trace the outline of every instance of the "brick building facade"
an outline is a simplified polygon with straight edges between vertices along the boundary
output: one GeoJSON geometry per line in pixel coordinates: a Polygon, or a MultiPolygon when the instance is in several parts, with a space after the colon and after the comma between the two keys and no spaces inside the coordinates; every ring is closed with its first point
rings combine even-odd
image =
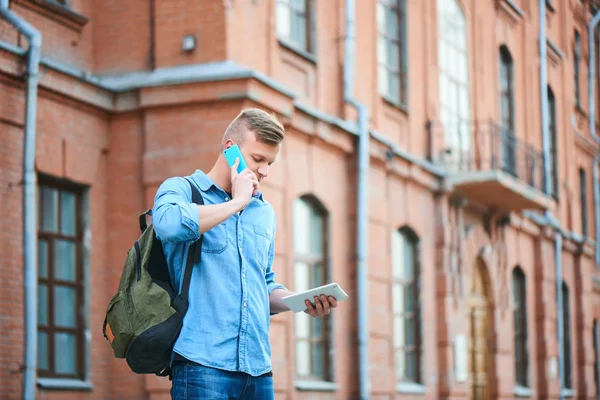
{"type": "MultiPolygon", "coordinates": [[[[294,290],[336,280],[352,297],[323,322],[287,313],[270,319],[276,399],[357,399],[360,389],[357,260],[358,113],[344,97],[344,74],[351,64],[344,45],[349,38],[355,55],[350,94],[367,108],[369,129],[367,301],[368,371],[371,398],[425,399],[558,398],[564,370],[564,394],[579,399],[595,399],[600,394],[598,324],[600,317],[600,276],[594,261],[596,241],[593,162],[600,149],[588,126],[588,25],[597,9],[586,0],[545,1],[546,45],[541,53],[539,3],[532,0],[354,0],[354,35],[347,36],[346,0],[128,0],[10,0],[8,8],[42,34],[36,122],[35,163],[38,186],[38,361],[37,396],[41,399],[168,399],[169,380],[131,374],[123,361],[114,359],[101,331],[105,308],[118,283],[125,253],[138,234],[137,215],[152,204],[155,191],[165,178],[211,167],[226,125],[242,108],[256,106],[275,113],[286,126],[287,135],[280,155],[262,189],[278,215],[274,271],[278,281],[294,290]],[[546,53],[547,88],[541,85],[540,59],[546,53]]],[[[23,160],[27,40],[2,18],[0,27],[0,201],[4,206],[0,237],[2,328],[0,343],[0,398],[21,398],[24,342],[23,219],[23,160]]]]}

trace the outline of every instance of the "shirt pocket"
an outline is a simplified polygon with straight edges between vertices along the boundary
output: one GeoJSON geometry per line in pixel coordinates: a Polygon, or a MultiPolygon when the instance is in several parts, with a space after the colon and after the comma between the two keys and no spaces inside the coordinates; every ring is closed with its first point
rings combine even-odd
{"type": "Polygon", "coordinates": [[[254,224],[253,229],[255,236],[254,240],[255,244],[254,247],[256,260],[258,264],[259,264],[264,273],[266,271],[268,262],[268,257],[269,249],[271,245],[272,237],[272,232],[270,228],[259,224],[254,224]]]}
{"type": "Polygon", "coordinates": [[[203,234],[202,244],[201,251],[207,253],[213,253],[218,254],[223,252],[228,246],[228,242],[227,231],[225,223],[221,223],[203,234]]]}

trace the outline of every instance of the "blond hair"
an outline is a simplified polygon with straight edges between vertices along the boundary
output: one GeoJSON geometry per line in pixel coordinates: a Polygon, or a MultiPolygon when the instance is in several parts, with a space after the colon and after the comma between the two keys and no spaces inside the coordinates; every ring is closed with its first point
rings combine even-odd
{"type": "Polygon", "coordinates": [[[285,134],[285,130],[282,124],[277,120],[275,116],[268,113],[263,110],[256,108],[248,108],[241,111],[229,125],[224,134],[221,144],[222,147],[227,139],[231,139],[237,143],[241,143],[245,135],[248,131],[252,131],[256,136],[257,141],[274,146],[279,144],[283,141],[285,134]]]}

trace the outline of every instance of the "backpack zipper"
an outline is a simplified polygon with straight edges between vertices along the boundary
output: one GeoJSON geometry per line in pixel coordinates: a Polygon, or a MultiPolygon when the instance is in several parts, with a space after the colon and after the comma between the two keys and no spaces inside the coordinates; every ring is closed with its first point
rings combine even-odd
{"type": "Polygon", "coordinates": [[[137,264],[137,281],[140,281],[141,279],[141,252],[140,247],[138,241],[136,241],[134,247],[135,247],[137,264]]]}

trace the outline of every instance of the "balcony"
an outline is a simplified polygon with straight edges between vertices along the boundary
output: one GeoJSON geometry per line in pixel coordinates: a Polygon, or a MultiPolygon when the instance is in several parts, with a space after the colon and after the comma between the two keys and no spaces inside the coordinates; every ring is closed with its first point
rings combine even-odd
{"type": "Polygon", "coordinates": [[[449,124],[443,124],[439,122],[430,122],[428,125],[430,145],[430,160],[446,170],[449,174],[449,179],[453,192],[465,197],[469,202],[508,212],[513,211],[518,212],[526,209],[542,211],[553,207],[553,200],[544,193],[544,176],[543,153],[532,146],[517,139],[511,131],[503,128],[493,121],[480,122],[472,121],[449,124]]]}

